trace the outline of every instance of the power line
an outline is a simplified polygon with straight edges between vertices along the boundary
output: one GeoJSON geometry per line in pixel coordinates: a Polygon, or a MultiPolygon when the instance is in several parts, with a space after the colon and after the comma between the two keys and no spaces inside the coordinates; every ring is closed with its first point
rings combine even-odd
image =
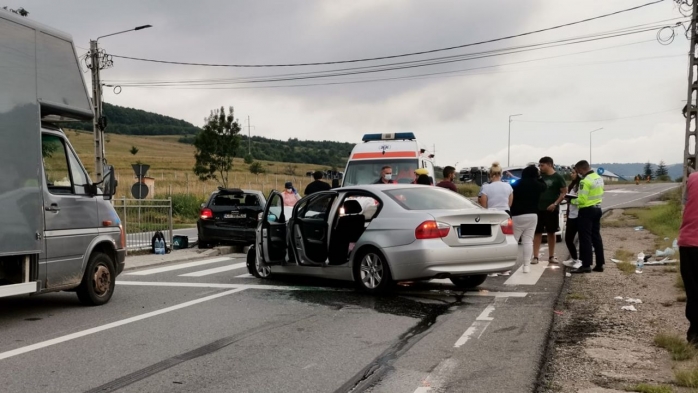
{"type": "Polygon", "coordinates": [[[317,62],[279,64],[220,64],[170,61],[117,55],[113,55],[113,57],[132,60],[168,64],[194,66],[217,67],[251,68],[272,67],[288,67],[328,65],[382,60],[427,54],[458,49],[506,40],[558,29],[609,17],[636,10],[663,2],[665,0],[658,0],[649,3],[589,18],[550,27],[517,34],[471,43],[442,48],[394,55],[348,60],[317,62]]]}
{"type": "Polygon", "coordinates": [[[566,121],[544,120],[515,120],[515,122],[524,123],[591,123],[611,121],[633,118],[642,117],[665,113],[674,112],[681,112],[681,107],[673,109],[655,112],[635,115],[612,118],[595,120],[578,120],[566,121]]]}

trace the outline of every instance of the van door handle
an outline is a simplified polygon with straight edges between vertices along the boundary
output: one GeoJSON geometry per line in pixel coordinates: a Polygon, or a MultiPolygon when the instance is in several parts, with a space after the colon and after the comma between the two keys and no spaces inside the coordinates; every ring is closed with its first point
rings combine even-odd
{"type": "Polygon", "coordinates": [[[54,203],[55,204],[51,204],[49,207],[45,207],[45,211],[57,213],[60,211],[60,208],[58,208],[58,205],[54,203]]]}

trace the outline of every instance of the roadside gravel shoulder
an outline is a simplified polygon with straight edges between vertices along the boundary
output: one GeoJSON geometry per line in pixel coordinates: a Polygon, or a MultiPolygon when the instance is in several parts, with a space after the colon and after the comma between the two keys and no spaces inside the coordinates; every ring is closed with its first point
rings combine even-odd
{"type": "MultiPolygon", "coordinates": [[[[582,392],[586,393],[624,391],[629,387],[640,383],[672,385],[674,380],[673,363],[667,351],[654,345],[654,338],[659,333],[673,333],[683,337],[688,324],[684,316],[685,303],[680,300],[681,292],[675,287],[678,264],[663,266],[645,266],[643,274],[623,273],[611,259],[619,249],[628,251],[628,257],[641,251],[655,253],[655,236],[646,231],[636,231],[625,222],[618,227],[608,226],[602,229],[607,265],[604,273],[576,275],[567,278],[568,282],[559,302],[552,334],[550,355],[544,367],[538,391],[547,393],[558,392],[582,392]],[[626,302],[627,298],[640,299],[643,303],[635,304],[626,302]],[[620,307],[633,305],[638,311],[625,311],[620,307]],[[614,299],[621,296],[623,300],[614,299]]],[[[623,221],[617,210],[609,218],[623,221]]],[[[687,392],[692,391],[674,386],[674,392],[687,392]]]]}

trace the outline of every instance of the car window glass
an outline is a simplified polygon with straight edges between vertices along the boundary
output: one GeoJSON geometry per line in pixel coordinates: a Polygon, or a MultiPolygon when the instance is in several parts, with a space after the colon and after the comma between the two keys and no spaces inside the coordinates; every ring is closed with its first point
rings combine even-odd
{"type": "Polygon", "coordinates": [[[67,149],[68,154],[68,158],[70,166],[70,171],[74,185],[74,193],[76,194],[83,195],[87,194],[85,186],[89,183],[87,174],[86,174],[82,165],[71,149],[67,149]]]}
{"type": "Polygon", "coordinates": [[[445,189],[433,187],[431,188],[404,188],[393,190],[388,190],[382,191],[406,210],[452,210],[473,208],[477,207],[464,196],[445,189]]]}
{"type": "Polygon", "coordinates": [[[380,205],[380,201],[373,197],[366,195],[354,195],[348,194],[339,210],[339,214],[340,216],[356,214],[363,214],[367,222],[374,218],[380,205]],[[354,203],[348,201],[356,201],[360,205],[349,206],[354,203]],[[353,210],[360,206],[360,211],[356,212],[353,210]]]}
{"type": "Polygon", "coordinates": [[[303,218],[326,219],[328,214],[331,207],[331,203],[334,198],[334,195],[328,195],[314,198],[298,211],[298,217],[303,218]]]}
{"type": "Polygon", "coordinates": [[[73,194],[73,189],[65,146],[63,140],[59,137],[52,135],[42,135],[42,155],[47,186],[49,191],[54,194],[73,194]]]}
{"type": "Polygon", "coordinates": [[[268,222],[279,222],[283,212],[283,200],[280,194],[274,194],[269,201],[269,213],[266,218],[268,222]]]}
{"type": "Polygon", "coordinates": [[[349,162],[346,172],[343,177],[344,181],[343,186],[349,186],[375,183],[381,177],[381,171],[384,166],[390,166],[392,170],[392,180],[397,183],[408,184],[412,182],[415,178],[414,171],[420,166],[420,161],[416,159],[381,159],[379,160],[357,160],[349,162]]]}

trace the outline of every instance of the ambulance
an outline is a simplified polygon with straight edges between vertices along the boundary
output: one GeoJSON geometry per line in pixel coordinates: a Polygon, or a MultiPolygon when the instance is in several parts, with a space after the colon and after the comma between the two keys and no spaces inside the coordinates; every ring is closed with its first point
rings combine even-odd
{"type": "Polygon", "coordinates": [[[433,184],[435,184],[435,177],[433,160],[434,156],[419,146],[414,134],[410,132],[402,133],[372,134],[363,135],[362,144],[357,144],[352,151],[345,169],[342,183],[343,187],[376,183],[380,179],[382,167],[390,166],[392,170],[392,181],[399,184],[409,184],[415,180],[415,170],[419,168],[426,168],[433,184]]]}

